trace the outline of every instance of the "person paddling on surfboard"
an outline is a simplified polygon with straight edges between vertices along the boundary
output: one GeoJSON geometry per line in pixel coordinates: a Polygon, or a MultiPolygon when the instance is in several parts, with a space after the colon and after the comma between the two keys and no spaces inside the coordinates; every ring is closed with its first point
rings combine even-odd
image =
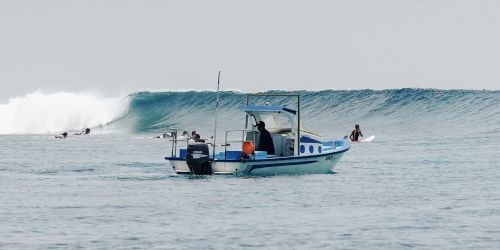
{"type": "Polygon", "coordinates": [[[55,138],[60,139],[66,139],[68,135],[68,134],[69,133],[65,132],[59,135],[55,136],[55,138]]]}
{"type": "Polygon", "coordinates": [[[359,138],[360,136],[363,137],[362,130],[361,132],[359,124],[355,124],[355,128],[351,133],[349,137],[351,140],[352,141],[359,141],[359,138]]]}

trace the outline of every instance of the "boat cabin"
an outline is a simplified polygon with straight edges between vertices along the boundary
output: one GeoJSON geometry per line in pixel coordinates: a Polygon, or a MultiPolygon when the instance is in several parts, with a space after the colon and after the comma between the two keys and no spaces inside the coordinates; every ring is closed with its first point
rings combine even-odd
{"type": "Polygon", "coordinates": [[[245,132],[245,141],[253,142],[257,149],[260,142],[259,137],[260,133],[257,128],[256,124],[262,120],[265,124],[265,128],[269,131],[272,136],[276,156],[284,157],[297,155],[296,150],[296,144],[295,146],[298,131],[297,129],[298,125],[297,112],[286,107],[276,106],[241,106],[239,109],[246,113],[245,132]]]}
{"type": "MultiPolygon", "coordinates": [[[[300,98],[296,95],[285,95],[288,96],[297,96],[298,104],[298,109],[296,110],[283,106],[255,105],[248,105],[248,98],[246,106],[240,106],[240,110],[246,114],[245,123],[245,128],[241,130],[230,130],[225,132],[224,150],[218,150],[213,154],[214,160],[238,160],[242,157],[243,149],[243,144],[250,142],[255,149],[259,148],[259,142],[260,133],[255,125],[262,121],[265,123],[265,128],[271,134],[275,151],[275,155],[269,155],[264,151],[255,151],[249,156],[254,159],[262,159],[282,157],[304,156],[320,154],[327,145],[324,145],[322,137],[314,133],[303,130],[300,125],[300,98]]],[[[186,149],[180,149],[180,158],[185,157],[186,153],[186,149]]],[[[264,95],[268,97],[274,95],[264,95]]]]}
{"type": "MultiPolygon", "coordinates": [[[[267,152],[259,151],[255,151],[254,158],[259,159],[274,157],[292,157],[294,156],[318,154],[322,152],[323,143],[321,136],[302,130],[299,125],[300,119],[297,111],[284,106],[241,106],[240,110],[246,113],[245,130],[234,130],[226,132],[226,139],[225,146],[237,142],[252,142],[256,149],[260,143],[259,139],[260,133],[255,125],[262,121],[266,124],[265,128],[271,133],[275,150],[275,155],[267,155],[267,152]],[[228,134],[235,132],[243,132],[243,139],[240,141],[228,141],[228,134]]],[[[223,156],[224,159],[233,158],[240,155],[242,151],[238,150],[234,151],[228,150],[226,146],[226,151],[220,153],[218,158],[223,156]]]]}

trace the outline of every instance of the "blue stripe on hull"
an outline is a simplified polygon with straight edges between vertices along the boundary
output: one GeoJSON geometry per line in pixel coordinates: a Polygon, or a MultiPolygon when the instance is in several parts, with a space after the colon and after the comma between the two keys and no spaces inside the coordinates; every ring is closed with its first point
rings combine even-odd
{"type": "Polygon", "coordinates": [[[273,167],[287,166],[298,165],[302,165],[319,162],[317,161],[301,161],[299,162],[291,162],[277,163],[265,164],[253,165],[249,165],[249,167],[247,167],[243,173],[249,173],[255,169],[273,167]]]}
{"type": "MultiPolygon", "coordinates": [[[[291,160],[302,159],[320,157],[327,156],[344,153],[345,152],[349,150],[349,148],[348,148],[341,150],[332,152],[328,152],[320,154],[309,155],[305,156],[296,156],[280,157],[276,157],[261,159],[254,159],[234,160],[215,160],[215,162],[249,162],[247,163],[253,162],[274,161],[287,160],[291,160]]],[[[185,161],[185,159],[177,157],[165,157],[166,160],[175,161],[185,161]]]]}

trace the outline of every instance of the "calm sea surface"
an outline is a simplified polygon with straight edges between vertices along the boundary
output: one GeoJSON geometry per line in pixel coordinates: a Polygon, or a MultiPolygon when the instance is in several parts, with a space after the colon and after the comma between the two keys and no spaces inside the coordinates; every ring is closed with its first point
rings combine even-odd
{"type": "Polygon", "coordinates": [[[79,248],[102,249],[118,248],[167,249],[235,249],[243,248],[286,249],[323,248],[328,249],[402,249],[407,248],[442,249],[500,249],[500,137],[498,131],[494,134],[480,134],[469,137],[435,136],[410,136],[404,140],[391,138],[390,134],[378,136],[373,142],[353,144],[336,167],[336,174],[318,175],[256,177],[232,177],[214,176],[203,178],[176,176],[163,158],[169,150],[167,141],[160,139],[145,139],[143,135],[97,135],[74,137],[64,140],[51,139],[49,135],[0,136],[0,249],[79,248]]]}

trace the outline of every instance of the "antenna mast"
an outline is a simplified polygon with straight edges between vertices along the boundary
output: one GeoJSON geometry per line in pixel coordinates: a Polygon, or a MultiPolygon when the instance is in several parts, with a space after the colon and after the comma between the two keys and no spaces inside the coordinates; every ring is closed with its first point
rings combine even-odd
{"type": "Polygon", "coordinates": [[[220,75],[220,71],[219,69],[218,75],[217,92],[216,105],[215,120],[213,142],[213,153],[212,158],[215,159],[216,138],[217,128],[218,113],[219,107],[219,99],[220,75]]]}

